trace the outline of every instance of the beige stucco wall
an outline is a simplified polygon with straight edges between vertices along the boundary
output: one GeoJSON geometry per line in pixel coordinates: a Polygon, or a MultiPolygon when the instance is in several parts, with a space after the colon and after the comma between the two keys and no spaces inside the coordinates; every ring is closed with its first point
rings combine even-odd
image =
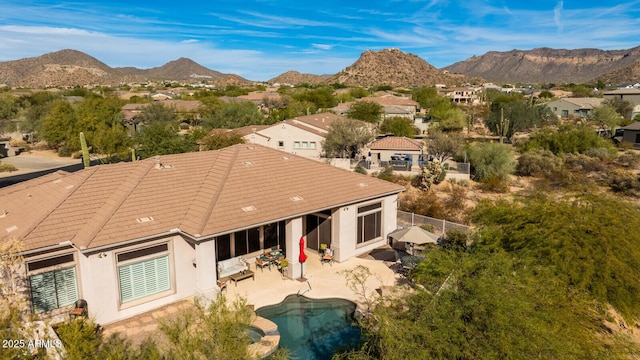
{"type": "Polygon", "coordinates": [[[322,143],[324,137],[304,130],[286,123],[281,123],[259,131],[260,135],[256,134],[245,135],[245,139],[249,142],[263,145],[289,153],[318,160],[322,151],[322,143]],[[316,142],[316,149],[305,148],[293,148],[296,141],[309,143],[316,142]],[[283,147],[278,147],[279,141],[283,142],[283,147]]]}
{"type": "MultiPolygon", "coordinates": [[[[178,235],[173,237],[147,243],[94,254],[89,256],[79,255],[80,291],[80,297],[87,301],[90,314],[99,324],[106,324],[133,316],[162,306],[193,295],[195,288],[195,270],[192,261],[195,256],[195,250],[178,235]],[[172,293],[152,300],[143,299],[134,301],[129,304],[120,305],[116,254],[123,252],[130,251],[161,243],[169,240],[170,266],[172,283],[172,293]],[[100,258],[100,254],[106,254],[100,258]]],[[[211,276],[215,277],[215,273],[211,276]]]]}

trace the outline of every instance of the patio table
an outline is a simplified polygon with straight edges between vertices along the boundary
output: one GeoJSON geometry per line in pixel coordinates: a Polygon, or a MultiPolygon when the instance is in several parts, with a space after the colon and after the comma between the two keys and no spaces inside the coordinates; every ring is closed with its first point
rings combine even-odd
{"type": "Polygon", "coordinates": [[[254,272],[250,270],[245,270],[247,271],[237,273],[229,276],[231,277],[228,277],[233,281],[235,286],[237,287],[237,283],[238,281],[250,278],[251,277],[255,282],[255,276],[254,272]]]}

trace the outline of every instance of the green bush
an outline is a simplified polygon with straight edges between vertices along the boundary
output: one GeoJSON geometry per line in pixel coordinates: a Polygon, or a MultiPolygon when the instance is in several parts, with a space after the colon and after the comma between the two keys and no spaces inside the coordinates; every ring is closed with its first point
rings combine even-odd
{"type": "Polygon", "coordinates": [[[598,148],[606,149],[612,154],[616,151],[612,142],[597,135],[596,131],[592,128],[588,126],[575,127],[568,124],[562,126],[557,130],[546,127],[533,134],[520,148],[522,153],[536,149],[542,149],[549,150],[556,155],[576,153],[584,153],[591,149],[598,148]]]}
{"type": "Polygon", "coordinates": [[[367,170],[359,163],[355,166],[354,172],[366,175],[368,174],[367,170]]]}
{"type": "Polygon", "coordinates": [[[536,149],[532,151],[526,152],[520,156],[516,167],[516,171],[519,175],[526,176],[547,176],[553,172],[558,170],[562,165],[562,158],[556,156],[549,150],[536,149]]]}
{"type": "Polygon", "coordinates": [[[496,177],[505,180],[515,171],[515,158],[509,145],[494,143],[477,143],[470,147],[468,153],[475,181],[483,181],[491,177],[496,177]]]}

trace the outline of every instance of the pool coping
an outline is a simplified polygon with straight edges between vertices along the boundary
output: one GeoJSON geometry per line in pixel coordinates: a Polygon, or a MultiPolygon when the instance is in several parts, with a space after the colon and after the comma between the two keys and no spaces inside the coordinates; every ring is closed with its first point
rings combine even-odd
{"type": "Polygon", "coordinates": [[[261,359],[266,358],[272,354],[278,349],[280,340],[280,334],[277,325],[272,321],[260,316],[256,315],[251,325],[261,331],[265,335],[257,342],[249,345],[249,354],[252,359],[261,359]]]}

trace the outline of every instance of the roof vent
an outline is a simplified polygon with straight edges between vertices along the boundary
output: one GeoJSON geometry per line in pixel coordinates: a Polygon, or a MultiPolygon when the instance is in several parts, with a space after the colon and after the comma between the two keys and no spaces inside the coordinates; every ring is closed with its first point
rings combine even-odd
{"type": "Polygon", "coordinates": [[[139,223],[145,223],[149,222],[154,221],[154,218],[150,216],[146,217],[137,218],[136,221],[139,223]]]}
{"type": "Polygon", "coordinates": [[[255,206],[251,205],[251,206],[244,207],[241,209],[245,212],[248,212],[257,210],[257,208],[255,206]]]}
{"type": "Polygon", "coordinates": [[[366,183],[361,183],[363,182],[359,183],[358,182],[357,186],[363,188],[368,186],[368,184],[366,183]]]}
{"type": "Polygon", "coordinates": [[[72,185],[69,185],[65,186],[65,189],[69,190],[73,188],[75,186],[71,184],[72,185]]]}
{"type": "Polygon", "coordinates": [[[291,201],[295,201],[294,202],[303,200],[303,197],[299,196],[294,196],[290,198],[291,201]]]}
{"type": "Polygon", "coordinates": [[[11,226],[7,228],[6,229],[7,232],[10,233],[17,230],[18,228],[18,227],[14,225],[12,226],[11,226]]]}
{"type": "Polygon", "coordinates": [[[9,213],[9,211],[5,209],[4,211],[0,212],[0,218],[2,218],[6,217],[9,213]]]}
{"type": "Polygon", "coordinates": [[[255,164],[255,162],[251,161],[246,161],[242,163],[246,166],[250,166],[255,164]]]}
{"type": "Polygon", "coordinates": [[[282,160],[286,160],[285,161],[290,159],[290,157],[286,156],[281,157],[282,160]]]}
{"type": "Polygon", "coordinates": [[[251,150],[252,150],[256,147],[251,146],[247,146],[246,149],[251,150]]]}

